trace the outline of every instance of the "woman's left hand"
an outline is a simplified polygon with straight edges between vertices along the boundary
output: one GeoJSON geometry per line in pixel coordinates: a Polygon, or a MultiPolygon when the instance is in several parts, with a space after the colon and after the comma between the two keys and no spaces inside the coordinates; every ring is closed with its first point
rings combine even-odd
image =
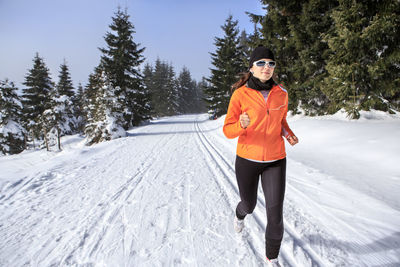
{"type": "Polygon", "coordinates": [[[287,140],[292,146],[293,146],[298,143],[298,138],[294,135],[290,136],[287,138],[287,140]]]}

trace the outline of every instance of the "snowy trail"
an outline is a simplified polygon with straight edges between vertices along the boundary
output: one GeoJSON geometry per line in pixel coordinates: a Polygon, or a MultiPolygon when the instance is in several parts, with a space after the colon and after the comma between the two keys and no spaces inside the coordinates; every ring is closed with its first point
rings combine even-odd
{"type": "MultiPolygon", "coordinates": [[[[240,195],[234,181],[235,179],[235,172],[233,167],[217,148],[213,147],[212,143],[208,140],[204,133],[201,133],[203,141],[202,142],[206,148],[212,159],[218,162],[218,166],[225,175],[226,180],[229,182],[229,185],[235,193],[236,195],[240,195]]],[[[285,234],[289,236],[290,242],[302,250],[302,252],[310,261],[310,266],[329,266],[329,263],[323,261],[317,254],[309,245],[302,241],[299,235],[289,223],[285,219],[285,234]]],[[[265,215],[265,200],[260,196],[264,195],[260,191],[258,195],[258,200],[262,207],[255,211],[253,216],[255,221],[258,226],[258,233],[262,232],[265,227],[265,223],[263,223],[265,215]]],[[[286,261],[288,265],[296,266],[296,262],[292,255],[285,250],[283,250],[282,255],[284,262],[286,261]]],[[[197,123],[197,125],[200,133],[201,131],[197,123]]]]}
{"type": "MultiPolygon", "coordinates": [[[[370,195],[341,181],[340,176],[333,176],[325,171],[316,169],[312,166],[319,161],[314,159],[314,164],[306,165],[302,157],[291,157],[291,148],[296,151],[297,147],[292,148],[288,147],[288,162],[286,195],[284,215],[285,221],[285,234],[283,243],[282,256],[288,265],[293,266],[301,265],[306,266],[400,266],[400,212],[381,200],[381,196],[375,194],[372,187],[370,195]],[[297,258],[297,262],[292,260],[297,258]]],[[[234,156],[235,150],[234,141],[226,140],[219,131],[213,130],[209,136],[210,144],[218,144],[218,147],[225,147],[219,153],[226,163],[231,166],[230,171],[234,176],[234,156]]],[[[259,213],[262,206],[261,217],[265,221],[264,210],[265,205],[260,187],[258,200],[261,204],[255,209],[255,216],[259,213]]],[[[395,191],[400,192],[397,184],[388,192],[391,196],[395,191]]],[[[364,173],[360,171],[359,176],[364,177],[364,173]]],[[[400,157],[395,155],[394,160],[400,157]]],[[[376,151],[379,155],[382,151],[376,151]]],[[[370,168],[365,168],[368,172],[370,168]]],[[[338,174],[344,171],[340,170],[338,174]]]]}
{"type": "MultiPolygon", "coordinates": [[[[246,228],[241,235],[234,233],[232,223],[235,207],[239,198],[234,174],[235,140],[228,140],[222,136],[220,121],[208,121],[206,115],[188,115],[160,119],[146,126],[139,127],[130,131],[128,137],[115,140],[90,147],[83,146],[81,138],[73,137],[65,141],[65,150],[59,153],[49,153],[42,151],[29,152],[14,156],[0,158],[0,167],[5,171],[0,174],[0,181],[6,181],[6,177],[14,177],[0,185],[0,266],[262,266],[264,262],[265,203],[260,187],[257,206],[254,213],[246,218],[246,228]]],[[[289,150],[285,210],[285,231],[281,254],[283,266],[399,266],[400,238],[399,230],[400,212],[373,197],[344,184],[333,176],[315,168],[296,157],[291,158],[289,150]]]]}

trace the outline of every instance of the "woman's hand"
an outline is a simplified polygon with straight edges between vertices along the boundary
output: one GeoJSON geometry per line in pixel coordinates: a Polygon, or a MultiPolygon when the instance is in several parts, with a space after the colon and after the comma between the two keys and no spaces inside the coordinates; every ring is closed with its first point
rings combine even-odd
{"type": "Polygon", "coordinates": [[[248,127],[250,123],[250,119],[247,113],[245,112],[241,114],[239,118],[241,127],[245,129],[246,128],[248,127]]]}
{"type": "Polygon", "coordinates": [[[292,146],[293,146],[298,143],[298,138],[294,135],[290,136],[287,138],[287,140],[292,146]]]}

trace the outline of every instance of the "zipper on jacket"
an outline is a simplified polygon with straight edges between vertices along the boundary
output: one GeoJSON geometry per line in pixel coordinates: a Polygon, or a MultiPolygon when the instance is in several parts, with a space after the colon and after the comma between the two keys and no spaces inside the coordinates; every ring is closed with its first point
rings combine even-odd
{"type": "MultiPolygon", "coordinates": [[[[265,126],[264,133],[265,138],[264,136],[265,141],[266,139],[266,128],[269,127],[270,121],[270,115],[268,101],[270,98],[272,92],[272,88],[267,97],[266,103],[267,113],[267,122],[265,126]]],[[[268,147],[264,146],[265,152],[264,154],[263,152],[263,160],[266,160],[265,155],[268,154],[268,147]]]]}
{"type": "MultiPolygon", "coordinates": [[[[266,109],[267,117],[267,123],[265,124],[264,131],[264,142],[266,142],[266,130],[267,126],[269,126],[270,117],[269,114],[270,114],[268,106],[268,101],[275,85],[270,91],[268,95],[266,100],[265,101],[264,97],[261,92],[258,92],[261,96],[266,109]]],[[[266,146],[264,144],[263,149],[263,153],[262,158],[263,156],[263,161],[265,161],[265,155],[268,151],[266,146]]]]}

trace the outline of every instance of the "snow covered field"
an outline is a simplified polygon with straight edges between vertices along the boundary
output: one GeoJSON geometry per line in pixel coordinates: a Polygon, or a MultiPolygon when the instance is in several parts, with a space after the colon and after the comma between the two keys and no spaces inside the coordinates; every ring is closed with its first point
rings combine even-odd
{"type": "MultiPolygon", "coordinates": [[[[63,152],[30,151],[17,155],[0,157],[0,266],[262,266],[264,262],[264,231],[266,220],[263,196],[260,191],[258,204],[254,213],[245,220],[246,230],[238,235],[233,230],[232,223],[235,207],[239,199],[234,172],[236,140],[227,140],[222,133],[223,118],[210,122],[205,114],[164,118],[130,131],[127,137],[89,147],[84,146],[82,138],[75,136],[63,137],[63,152]]],[[[340,115],[311,118],[299,116],[289,118],[288,123],[301,142],[292,148],[286,142],[288,155],[286,196],[284,205],[285,231],[280,257],[284,266],[400,266],[400,117],[374,113],[363,113],[360,121],[349,121],[340,115]]]]}

